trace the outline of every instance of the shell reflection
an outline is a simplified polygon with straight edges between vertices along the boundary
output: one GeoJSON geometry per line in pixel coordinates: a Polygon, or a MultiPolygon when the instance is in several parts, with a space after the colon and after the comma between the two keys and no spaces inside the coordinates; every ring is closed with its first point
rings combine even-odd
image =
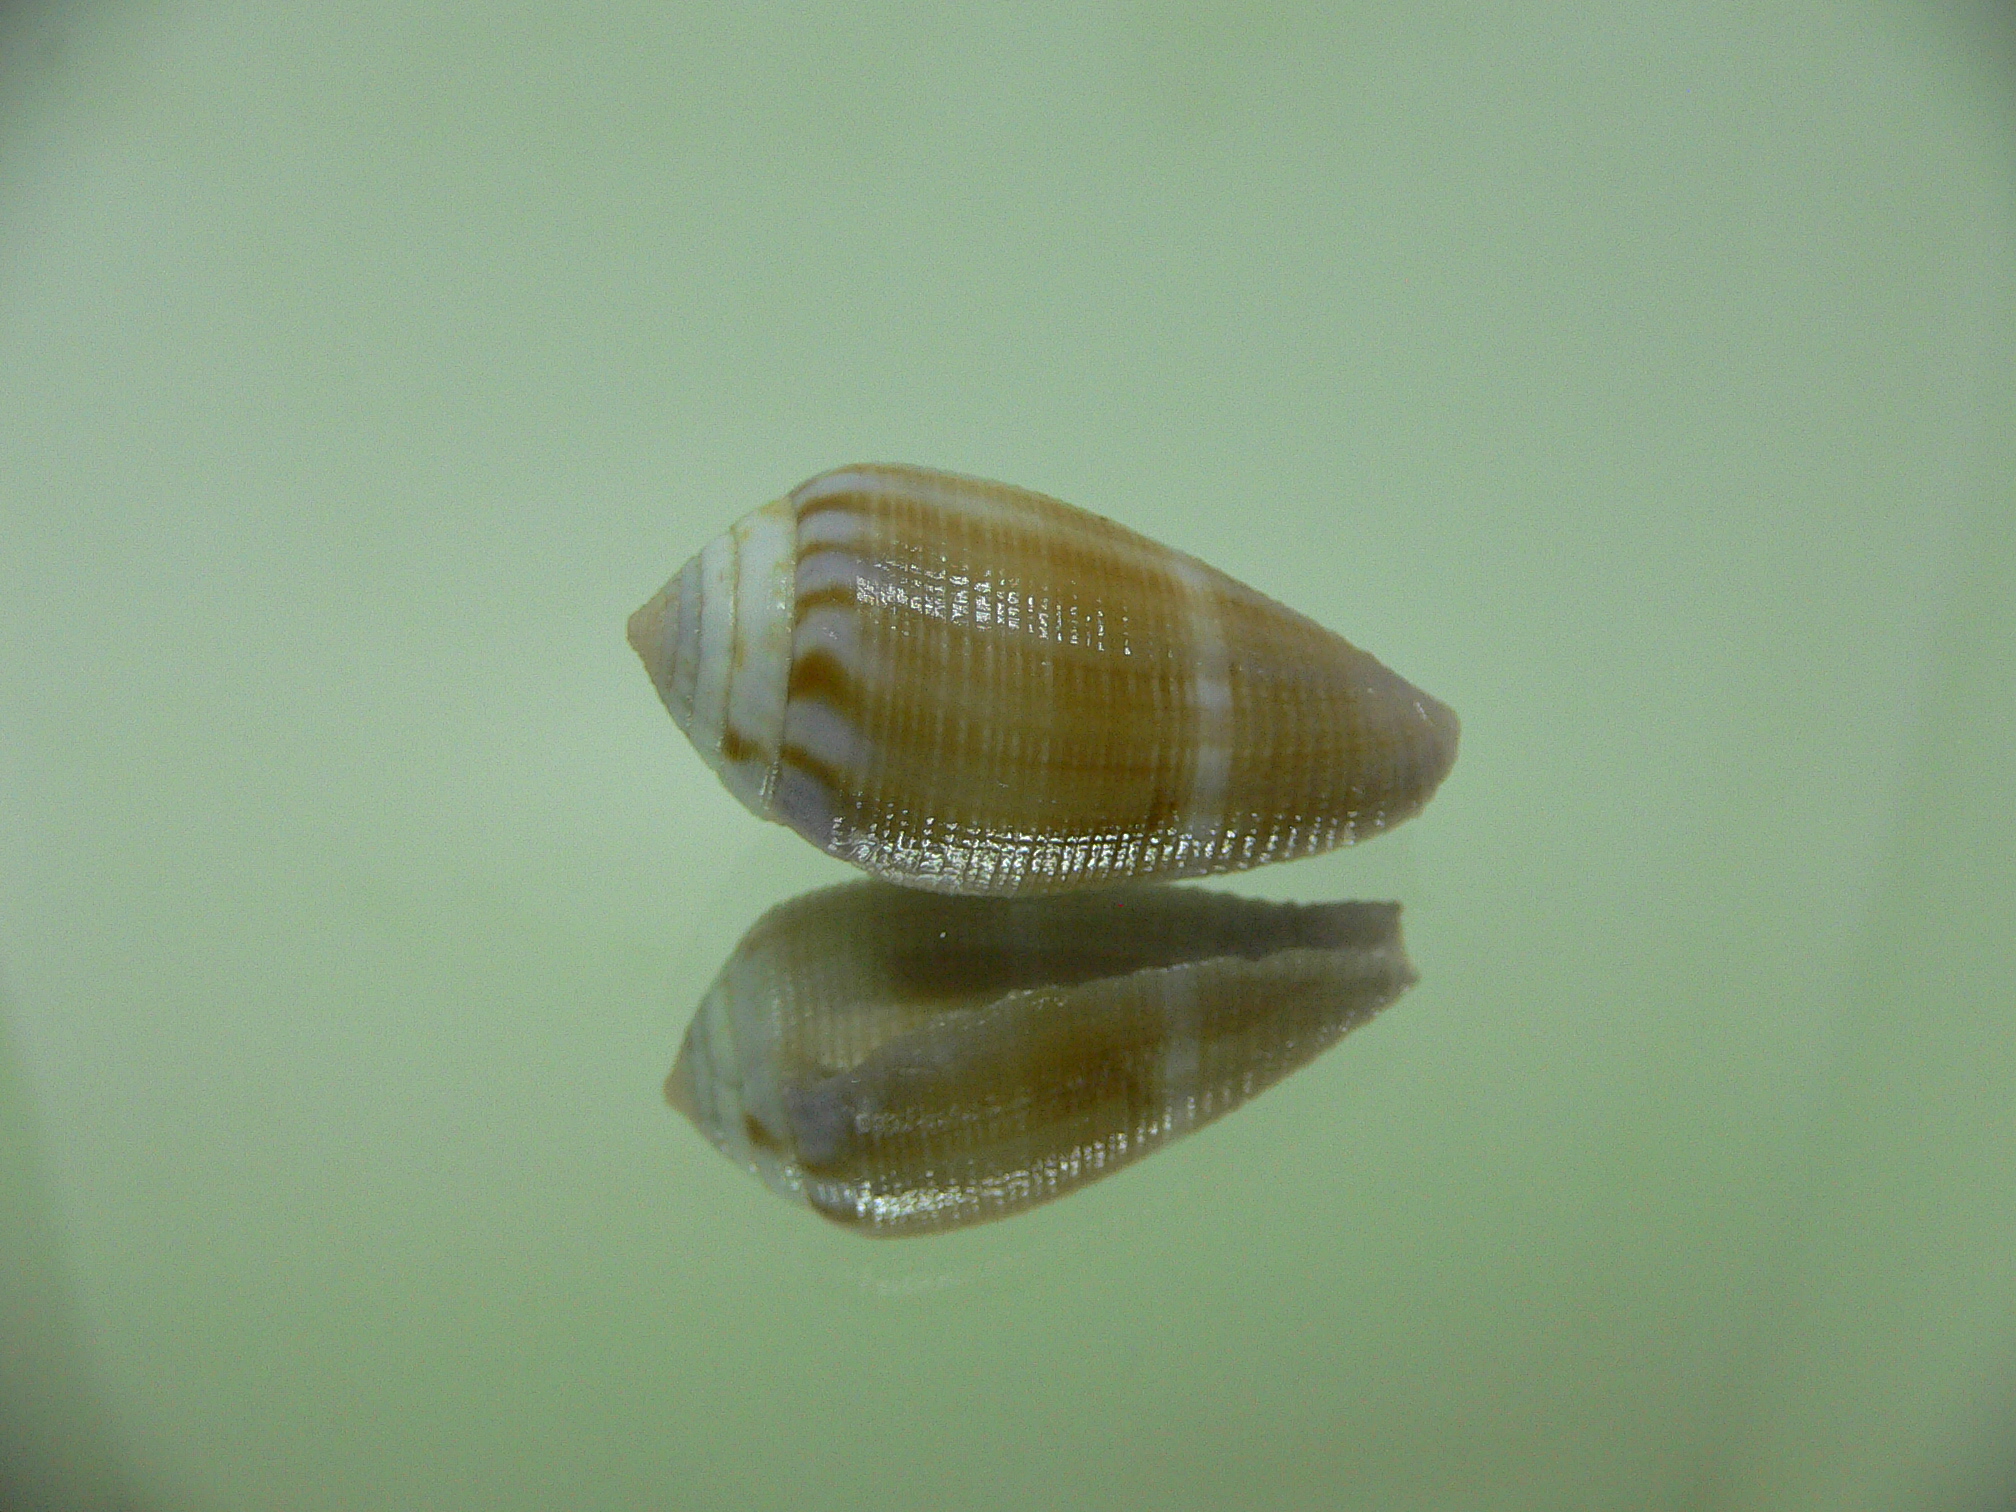
{"type": "Polygon", "coordinates": [[[880,1237],[933,1232],[1000,1218],[1069,1192],[1226,1113],[1306,1063],[1401,994],[1416,979],[1401,942],[1398,903],[1269,903],[1191,889],[1133,888],[1075,897],[1005,901],[939,896],[867,881],[808,894],[772,909],[743,938],[701,1003],[666,1085],[667,1098],[724,1152],[780,1193],[834,1221],[880,1237]]]}

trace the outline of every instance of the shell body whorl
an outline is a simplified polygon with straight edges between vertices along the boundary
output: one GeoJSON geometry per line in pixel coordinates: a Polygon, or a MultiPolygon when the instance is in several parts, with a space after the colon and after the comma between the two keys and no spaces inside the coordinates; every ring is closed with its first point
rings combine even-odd
{"type": "Polygon", "coordinates": [[[1198,561],[1072,506],[1019,488],[911,467],[872,465],[827,472],[745,518],[688,563],[630,622],[630,637],[671,714],[741,802],[833,854],[892,882],[943,892],[1007,895],[1213,874],[1311,854],[1374,835],[1419,811],[1454,761],[1458,724],[1452,712],[1328,630],[1198,561]]]}

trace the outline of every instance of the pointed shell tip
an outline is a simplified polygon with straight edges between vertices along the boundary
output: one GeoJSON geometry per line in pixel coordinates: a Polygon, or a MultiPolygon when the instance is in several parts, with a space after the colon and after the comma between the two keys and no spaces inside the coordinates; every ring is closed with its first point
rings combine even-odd
{"type": "Polygon", "coordinates": [[[643,663],[655,682],[661,681],[663,672],[669,668],[672,648],[668,645],[665,631],[668,620],[676,625],[678,581],[676,576],[629,617],[626,628],[627,641],[643,663]]]}
{"type": "Polygon", "coordinates": [[[664,1084],[664,1096],[671,1107],[696,1124],[700,1121],[695,1098],[695,1079],[686,1048],[683,1044],[664,1084]]]}

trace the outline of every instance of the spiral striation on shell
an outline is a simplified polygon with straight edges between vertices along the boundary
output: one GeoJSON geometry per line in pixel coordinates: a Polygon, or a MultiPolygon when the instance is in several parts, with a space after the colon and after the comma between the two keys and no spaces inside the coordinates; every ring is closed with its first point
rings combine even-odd
{"type": "Polygon", "coordinates": [[[674,720],[744,805],[880,878],[932,891],[1008,895],[1226,872],[1308,855],[1373,836],[1419,811],[1451,768],[1459,739],[1455,713],[1331,632],[1197,560],[1086,512],[1028,490],[912,467],[864,464],[824,474],[745,517],[694,558],[630,619],[629,636],[674,720]]]}
{"type": "Polygon", "coordinates": [[[864,881],[806,895],[771,910],[740,942],[700,1005],[666,1084],[667,1096],[715,1145],[781,1195],[864,1235],[901,1237],[1006,1217],[1076,1189],[1223,1115],[1308,1062],[1403,993],[1415,978],[1401,941],[1397,903],[1275,904],[1195,890],[1140,887],[1069,897],[1011,900],[944,897],[864,881]]]}

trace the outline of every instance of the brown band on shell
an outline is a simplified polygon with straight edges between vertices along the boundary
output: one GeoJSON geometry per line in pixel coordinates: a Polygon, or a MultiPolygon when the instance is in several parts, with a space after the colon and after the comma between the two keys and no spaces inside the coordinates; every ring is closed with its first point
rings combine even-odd
{"type": "Polygon", "coordinates": [[[820,608],[850,608],[858,601],[858,591],[851,585],[829,585],[820,588],[804,591],[797,596],[794,607],[795,612],[801,621],[809,610],[820,608]]]}
{"type": "Polygon", "coordinates": [[[817,755],[787,741],[780,751],[780,765],[791,769],[801,776],[819,785],[834,800],[847,789],[844,774],[817,755]]]}
{"type": "Polygon", "coordinates": [[[859,510],[870,497],[865,491],[850,490],[828,494],[798,503],[795,508],[800,521],[822,514],[845,510],[859,510]]]}
{"type": "Polygon", "coordinates": [[[849,713],[856,707],[858,699],[856,679],[837,656],[825,650],[816,648],[801,653],[793,660],[788,687],[788,699],[814,698],[824,702],[840,713],[849,713]]]}
{"type": "Polygon", "coordinates": [[[728,762],[738,762],[748,760],[760,754],[761,748],[755,740],[731,723],[724,726],[721,744],[722,757],[728,762]]]}

